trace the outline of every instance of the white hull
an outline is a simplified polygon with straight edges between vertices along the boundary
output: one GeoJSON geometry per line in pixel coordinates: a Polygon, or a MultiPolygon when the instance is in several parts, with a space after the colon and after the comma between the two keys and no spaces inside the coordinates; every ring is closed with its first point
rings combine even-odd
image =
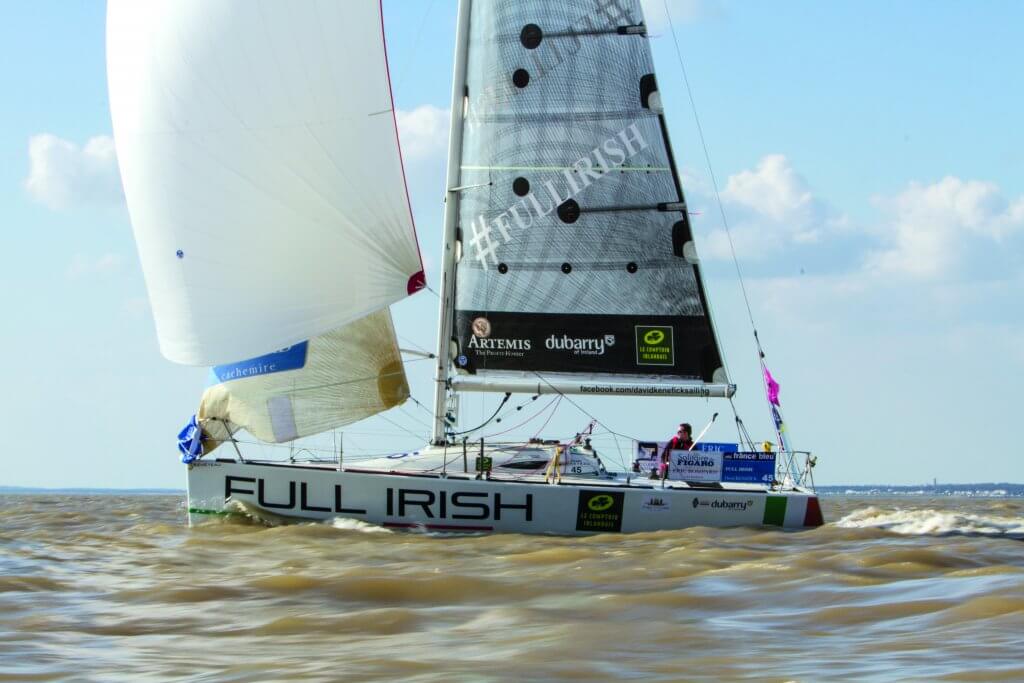
{"type": "Polygon", "coordinates": [[[461,471],[447,475],[345,470],[321,463],[289,464],[211,460],[194,462],[188,469],[189,518],[195,523],[206,515],[237,511],[235,502],[275,517],[302,520],[354,519],[387,527],[461,533],[505,532],[539,534],[578,535],[607,532],[639,532],[696,527],[774,526],[795,529],[821,525],[822,521],[817,496],[805,490],[770,490],[749,484],[719,489],[691,488],[682,482],[664,482],[620,475],[597,478],[562,478],[560,483],[547,483],[538,475],[481,479],[461,471]]]}

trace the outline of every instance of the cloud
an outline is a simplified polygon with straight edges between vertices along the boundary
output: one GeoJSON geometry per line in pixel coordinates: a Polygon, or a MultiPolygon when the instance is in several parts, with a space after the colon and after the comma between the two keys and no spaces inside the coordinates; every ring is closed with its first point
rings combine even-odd
{"type": "Polygon", "coordinates": [[[932,184],[911,183],[905,190],[893,197],[875,197],[875,205],[886,215],[878,230],[878,237],[884,246],[869,253],[866,262],[867,269],[875,273],[926,279],[958,273],[979,259],[995,257],[992,247],[1003,246],[1002,255],[1012,248],[1011,238],[1024,229],[1024,196],[1009,201],[995,183],[974,180],[966,181],[950,176],[932,184]]]}
{"type": "MultiPolygon", "coordinates": [[[[730,233],[739,257],[745,260],[760,260],[769,258],[795,245],[811,245],[821,242],[828,233],[837,233],[845,229],[849,219],[834,210],[814,194],[807,182],[794,168],[785,155],[771,154],[762,158],[754,169],[744,170],[729,177],[720,194],[730,226],[730,233]]],[[[714,193],[708,185],[694,179],[688,185],[690,192],[689,204],[703,213],[710,213],[710,222],[718,224],[714,193]]],[[[728,237],[724,229],[719,226],[701,239],[701,255],[709,259],[731,259],[728,237]]]]}
{"type": "Polygon", "coordinates": [[[29,174],[24,183],[25,189],[34,200],[54,210],[73,208],[84,205],[118,204],[123,202],[123,193],[117,163],[113,139],[108,136],[94,136],[83,146],[47,133],[32,136],[29,140],[29,174]]]}
{"type": "Polygon", "coordinates": [[[806,271],[839,276],[847,282],[894,279],[956,283],[1002,280],[1024,271],[1024,196],[1008,197],[995,182],[947,177],[933,183],[912,182],[896,194],[872,197],[877,214],[854,222],[820,196],[782,153],[764,156],[755,167],[729,176],[720,194],[730,228],[728,235],[722,227],[712,187],[697,175],[684,173],[688,203],[694,213],[700,254],[706,261],[730,261],[730,235],[738,257],[753,275],[771,277],[806,271]]]}
{"type": "MultiPolygon", "coordinates": [[[[720,0],[667,0],[668,9],[671,14],[672,25],[690,24],[704,20],[720,18],[726,14],[720,0]]],[[[643,10],[646,23],[650,32],[660,32],[669,29],[669,21],[665,11],[666,0],[640,0],[643,10]]]]}
{"type": "Polygon", "coordinates": [[[444,158],[448,149],[449,126],[449,111],[429,104],[419,106],[411,110],[395,110],[404,159],[411,163],[440,160],[444,158]]]}
{"type": "Polygon", "coordinates": [[[123,262],[121,257],[116,254],[109,253],[96,257],[92,257],[82,254],[74,255],[66,272],[68,278],[74,280],[100,275],[114,271],[120,268],[123,262]]]}

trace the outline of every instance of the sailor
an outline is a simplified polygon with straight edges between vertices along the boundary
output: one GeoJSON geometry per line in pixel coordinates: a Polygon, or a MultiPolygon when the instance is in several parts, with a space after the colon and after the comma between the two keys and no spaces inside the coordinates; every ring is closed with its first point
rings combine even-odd
{"type": "MultiPolygon", "coordinates": [[[[662,453],[658,471],[658,476],[665,479],[671,458],[671,452],[674,450],[690,450],[694,445],[692,437],[692,426],[688,423],[681,423],[675,436],[670,439],[662,453]]],[[[652,470],[652,479],[655,473],[652,470]]]]}

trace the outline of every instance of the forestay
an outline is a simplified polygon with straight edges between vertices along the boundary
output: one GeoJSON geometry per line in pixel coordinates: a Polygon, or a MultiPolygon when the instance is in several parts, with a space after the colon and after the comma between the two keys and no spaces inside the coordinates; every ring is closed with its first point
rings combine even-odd
{"type": "MultiPolygon", "coordinates": [[[[669,143],[641,8],[637,0],[473,1],[469,29],[469,51],[458,213],[462,252],[457,268],[454,332],[458,347],[454,363],[462,376],[452,383],[457,390],[481,390],[490,386],[485,378],[499,376],[504,391],[520,382],[533,392],[540,373],[595,377],[616,375],[650,383],[676,382],[665,395],[686,395],[686,384],[728,383],[709,313],[686,207],[669,143]]],[[[620,389],[593,384],[580,388],[587,393],[620,393],[620,389]]]]}
{"type": "Polygon", "coordinates": [[[264,356],[213,368],[211,372],[211,386],[205,391],[197,417],[208,440],[203,446],[207,453],[239,429],[244,429],[263,442],[280,443],[316,434],[355,422],[401,404],[409,397],[409,390],[389,310],[384,310],[370,315],[339,330],[264,356]]]}
{"type": "Polygon", "coordinates": [[[300,3],[245,0],[110,0],[108,7],[108,72],[114,131],[127,200],[164,356],[181,364],[212,365],[258,355],[324,334],[383,308],[422,287],[424,282],[400,157],[378,0],[312,0],[300,3]]]}

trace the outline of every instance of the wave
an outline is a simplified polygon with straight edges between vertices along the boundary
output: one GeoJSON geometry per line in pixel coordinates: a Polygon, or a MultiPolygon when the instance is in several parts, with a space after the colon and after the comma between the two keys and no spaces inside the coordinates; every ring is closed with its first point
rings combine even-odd
{"type": "Polygon", "coordinates": [[[324,523],[338,530],[351,531],[369,534],[394,534],[392,530],[379,525],[373,524],[359,520],[339,517],[327,521],[324,523]]]}
{"type": "Polygon", "coordinates": [[[876,528],[903,535],[932,535],[936,536],[959,535],[1005,537],[1024,540],[1024,518],[962,513],[930,509],[907,509],[885,510],[874,506],[854,511],[836,522],[835,526],[842,528],[876,528]]]}
{"type": "Polygon", "coordinates": [[[393,531],[382,526],[355,519],[338,517],[325,520],[321,522],[312,522],[308,519],[278,515],[260,507],[241,500],[233,500],[226,505],[229,512],[268,527],[310,527],[370,534],[393,534],[393,531]]]}

